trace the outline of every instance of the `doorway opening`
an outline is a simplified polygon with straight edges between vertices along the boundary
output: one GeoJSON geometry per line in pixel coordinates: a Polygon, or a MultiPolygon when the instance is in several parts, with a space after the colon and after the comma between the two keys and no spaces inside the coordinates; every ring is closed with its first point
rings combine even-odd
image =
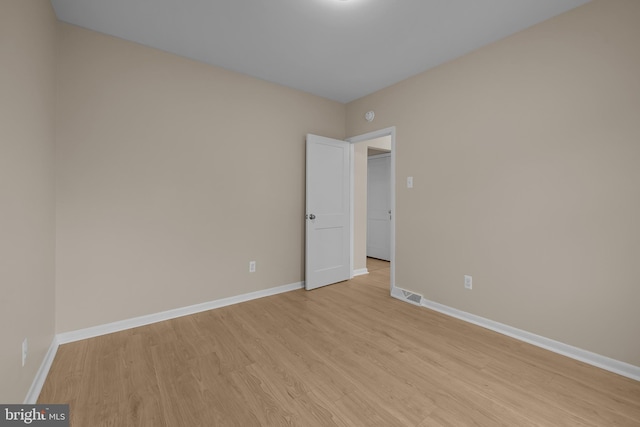
{"type": "Polygon", "coordinates": [[[390,292],[395,285],[395,126],[346,139],[351,143],[351,234],[352,271],[354,276],[369,274],[373,275],[388,274],[390,292]],[[371,165],[376,177],[369,177],[369,165],[371,165]],[[374,185],[374,192],[383,194],[369,194],[370,184],[374,185]],[[377,199],[372,204],[369,195],[377,199]]]}
{"type": "MultiPolygon", "coordinates": [[[[390,193],[391,189],[390,180],[390,138],[386,137],[382,140],[388,144],[389,149],[382,149],[367,147],[367,158],[366,205],[366,257],[390,262],[390,244],[391,212],[390,193]]],[[[367,142],[362,142],[357,145],[367,144],[367,142]]]]}

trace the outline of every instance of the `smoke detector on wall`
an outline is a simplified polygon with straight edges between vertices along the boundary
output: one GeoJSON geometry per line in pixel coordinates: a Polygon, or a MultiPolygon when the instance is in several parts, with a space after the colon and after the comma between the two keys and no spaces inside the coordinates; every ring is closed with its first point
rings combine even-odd
{"type": "Polygon", "coordinates": [[[365,118],[368,122],[372,122],[374,120],[375,116],[375,115],[374,111],[369,111],[365,114],[365,118]]]}

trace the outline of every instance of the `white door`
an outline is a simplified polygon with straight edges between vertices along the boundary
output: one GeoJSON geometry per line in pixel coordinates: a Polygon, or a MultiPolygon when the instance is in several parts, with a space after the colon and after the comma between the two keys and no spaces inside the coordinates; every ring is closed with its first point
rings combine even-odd
{"type": "Polygon", "coordinates": [[[306,244],[305,267],[305,288],[309,290],[349,279],[351,274],[350,253],[350,144],[346,142],[309,134],[306,141],[306,244]]]}
{"type": "Polygon", "coordinates": [[[390,242],[391,220],[391,187],[390,182],[391,158],[390,154],[375,155],[368,158],[367,183],[367,256],[384,260],[390,261],[390,242]]]}

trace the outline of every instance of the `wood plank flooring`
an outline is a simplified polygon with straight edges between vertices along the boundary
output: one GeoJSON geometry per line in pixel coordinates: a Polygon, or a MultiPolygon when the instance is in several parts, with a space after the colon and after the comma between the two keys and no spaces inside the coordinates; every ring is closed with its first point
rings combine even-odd
{"type": "Polygon", "coordinates": [[[43,403],[70,403],[72,427],[124,426],[324,426],[640,426],[640,383],[587,365],[452,318],[389,298],[389,263],[369,259],[370,274],[310,292],[300,290],[138,328],[60,346],[38,402],[43,403]]]}

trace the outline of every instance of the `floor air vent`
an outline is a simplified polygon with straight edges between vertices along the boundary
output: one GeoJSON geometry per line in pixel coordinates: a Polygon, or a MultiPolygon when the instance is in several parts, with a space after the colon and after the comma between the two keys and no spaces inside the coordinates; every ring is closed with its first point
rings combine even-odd
{"type": "Polygon", "coordinates": [[[421,304],[422,296],[408,291],[402,290],[405,299],[409,301],[419,305],[421,304]]]}

